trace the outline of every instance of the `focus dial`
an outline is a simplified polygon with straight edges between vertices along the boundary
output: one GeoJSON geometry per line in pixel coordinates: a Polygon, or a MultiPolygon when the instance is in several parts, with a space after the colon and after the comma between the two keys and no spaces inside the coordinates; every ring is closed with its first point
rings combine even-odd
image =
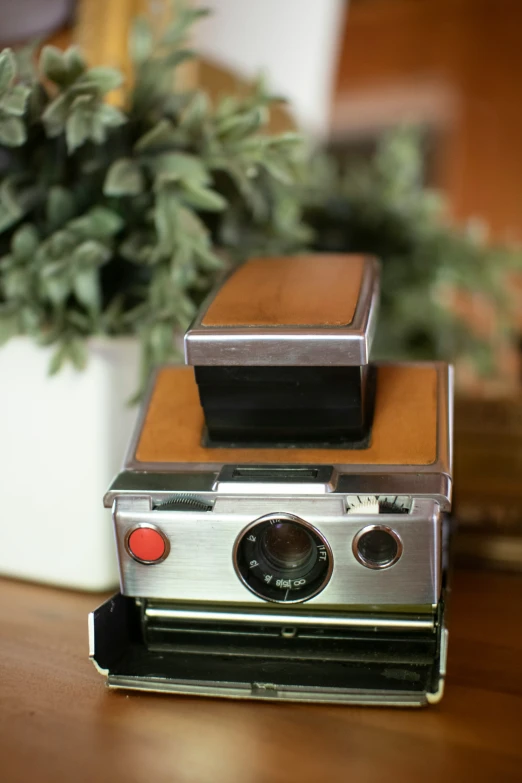
{"type": "Polygon", "coordinates": [[[239,576],[245,585],[257,595],[269,601],[290,603],[304,601],[316,594],[325,586],[329,579],[333,568],[333,558],[327,541],[318,531],[302,519],[286,513],[275,513],[260,518],[243,531],[236,542],[234,557],[234,565],[239,576]]]}

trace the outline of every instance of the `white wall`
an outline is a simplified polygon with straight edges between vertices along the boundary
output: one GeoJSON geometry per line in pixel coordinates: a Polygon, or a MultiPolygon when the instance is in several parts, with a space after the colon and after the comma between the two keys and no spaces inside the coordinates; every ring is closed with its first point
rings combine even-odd
{"type": "Polygon", "coordinates": [[[195,43],[203,55],[248,77],[254,77],[261,71],[267,74],[271,87],[279,94],[285,95],[292,103],[297,118],[302,127],[317,136],[324,136],[328,129],[333,81],[335,77],[338,51],[342,35],[344,13],[348,4],[345,0],[211,0],[204,4],[213,9],[213,14],[197,25],[195,43]]]}

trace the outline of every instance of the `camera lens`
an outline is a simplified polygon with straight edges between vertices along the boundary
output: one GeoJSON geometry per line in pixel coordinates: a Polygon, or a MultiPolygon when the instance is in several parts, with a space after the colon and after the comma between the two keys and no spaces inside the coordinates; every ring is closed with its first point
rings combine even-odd
{"type": "Polygon", "coordinates": [[[379,569],[388,567],[394,564],[399,558],[402,552],[402,545],[400,539],[396,533],[389,528],[381,526],[370,526],[358,532],[354,540],[353,549],[354,555],[361,564],[369,568],[379,569]]]}
{"type": "Polygon", "coordinates": [[[311,536],[303,526],[287,521],[278,521],[266,528],[261,537],[261,548],[268,562],[276,568],[281,569],[292,569],[300,567],[307,563],[314,554],[314,543],[311,536]]]}
{"type": "Polygon", "coordinates": [[[303,601],[313,596],[327,584],[333,568],[333,560],[328,543],[317,530],[302,519],[286,513],[266,515],[257,520],[245,529],[236,542],[234,554],[234,563],[236,571],[243,582],[253,593],[267,600],[278,602],[294,602],[303,601]]]}

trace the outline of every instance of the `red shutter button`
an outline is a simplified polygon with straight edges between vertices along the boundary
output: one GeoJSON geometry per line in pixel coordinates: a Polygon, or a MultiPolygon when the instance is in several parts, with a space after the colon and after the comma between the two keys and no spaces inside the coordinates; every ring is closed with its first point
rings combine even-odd
{"type": "Polygon", "coordinates": [[[126,545],[130,555],[139,562],[147,564],[154,564],[164,559],[168,555],[169,549],[168,541],[160,530],[152,526],[142,526],[134,529],[127,537],[126,545]]]}

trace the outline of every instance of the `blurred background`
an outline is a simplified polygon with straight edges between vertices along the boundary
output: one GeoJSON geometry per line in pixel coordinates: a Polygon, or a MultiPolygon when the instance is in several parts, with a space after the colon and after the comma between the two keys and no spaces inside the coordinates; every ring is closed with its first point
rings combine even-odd
{"type": "MultiPolygon", "coordinates": [[[[3,435],[12,444],[4,470],[14,510],[21,493],[28,449],[41,464],[42,490],[26,514],[48,517],[64,548],[42,566],[40,541],[33,560],[0,562],[3,573],[90,589],[104,589],[116,580],[109,525],[98,507],[106,485],[118,467],[135,413],[125,404],[150,367],[173,358],[182,332],[212,278],[214,250],[230,264],[253,252],[289,252],[304,247],[323,251],[372,252],[384,262],[381,329],[375,345],[376,358],[447,359],[456,364],[456,549],[462,563],[522,570],[522,252],[522,104],[520,100],[522,3],[511,0],[212,0],[210,15],[175,26],[181,7],[159,0],[0,0],[0,43],[17,51],[18,76],[4,63],[0,73],[0,205],[0,237],[4,346],[0,351],[1,377],[16,379],[2,389],[1,410],[10,411],[3,435]],[[136,217],[159,205],[143,183],[150,175],[134,158],[128,136],[114,140],[108,129],[127,121],[134,144],[163,119],[187,128],[189,111],[193,136],[175,138],[212,170],[193,138],[213,121],[230,165],[229,177],[194,175],[189,201],[206,229],[196,244],[176,245],[166,260],[148,247],[150,226],[135,235],[136,217]],[[95,276],[82,267],[69,283],[57,278],[62,257],[46,244],[58,226],[89,240],[89,231],[103,244],[95,276]],[[60,50],[79,44],[89,66],[121,69],[127,81],[124,87],[105,73],[89,80],[58,54],[47,55],[42,83],[48,107],[37,116],[34,85],[41,77],[23,69],[46,43],[60,50]],[[71,504],[80,488],[87,501],[75,532],[56,512],[54,498],[66,485],[71,504]],[[31,253],[57,285],[35,302],[22,286],[34,273],[31,253]],[[34,126],[41,120],[49,138],[67,135],[67,159],[42,156],[34,126]],[[42,203],[69,201],[77,207],[56,222],[43,214],[26,182],[38,180],[42,203]],[[160,265],[165,262],[179,270],[170,312],[162,316],[160,265]],[[110,179],[90,201],[76,190],[75,180],[92,175],[96,168],[110,179]],[[69,222],[103,203],[104,235],[69,222]],[[165,110],[143,102],[175,64],[175,81],[157,95],[165,110]],[[78,529],[92,531],[77,560],[64,569],[64,552],[78,550],[78,529]],[[71,88],[79,89],[91,113],[80,116],[71,88]],[[296,143],[294,131],[302,132],[306,154],[283,151],[296,143]],[[37,234],[16,234],[22,222],[30,219],[37,234]],[[251,186],[251,171],[265,165],[264,176],[251,186]],[[256,133],[282,139],[268,148],[256,133]],[[21,100],[28,113],[27,127],[19,125],[21,100]],[[113,109],[91,109],[101,95],[113,109]],[[41,176],[41,158],[58,161],[41,176]],[[148,26],[133,34],[135,18],[148,20],[148,26]],[[179,55],[182,40],[197,56],[179,55]],[[50,379],[46,372],[49,361],[59,373],[50,379]],[[218,117],[211,120],[208,106],[217,106],[218,117]],[[265,86],[253,85],[262,72],[265,86]]],[[[13,552],[6,538],[0,552],[13,552]]]]}

